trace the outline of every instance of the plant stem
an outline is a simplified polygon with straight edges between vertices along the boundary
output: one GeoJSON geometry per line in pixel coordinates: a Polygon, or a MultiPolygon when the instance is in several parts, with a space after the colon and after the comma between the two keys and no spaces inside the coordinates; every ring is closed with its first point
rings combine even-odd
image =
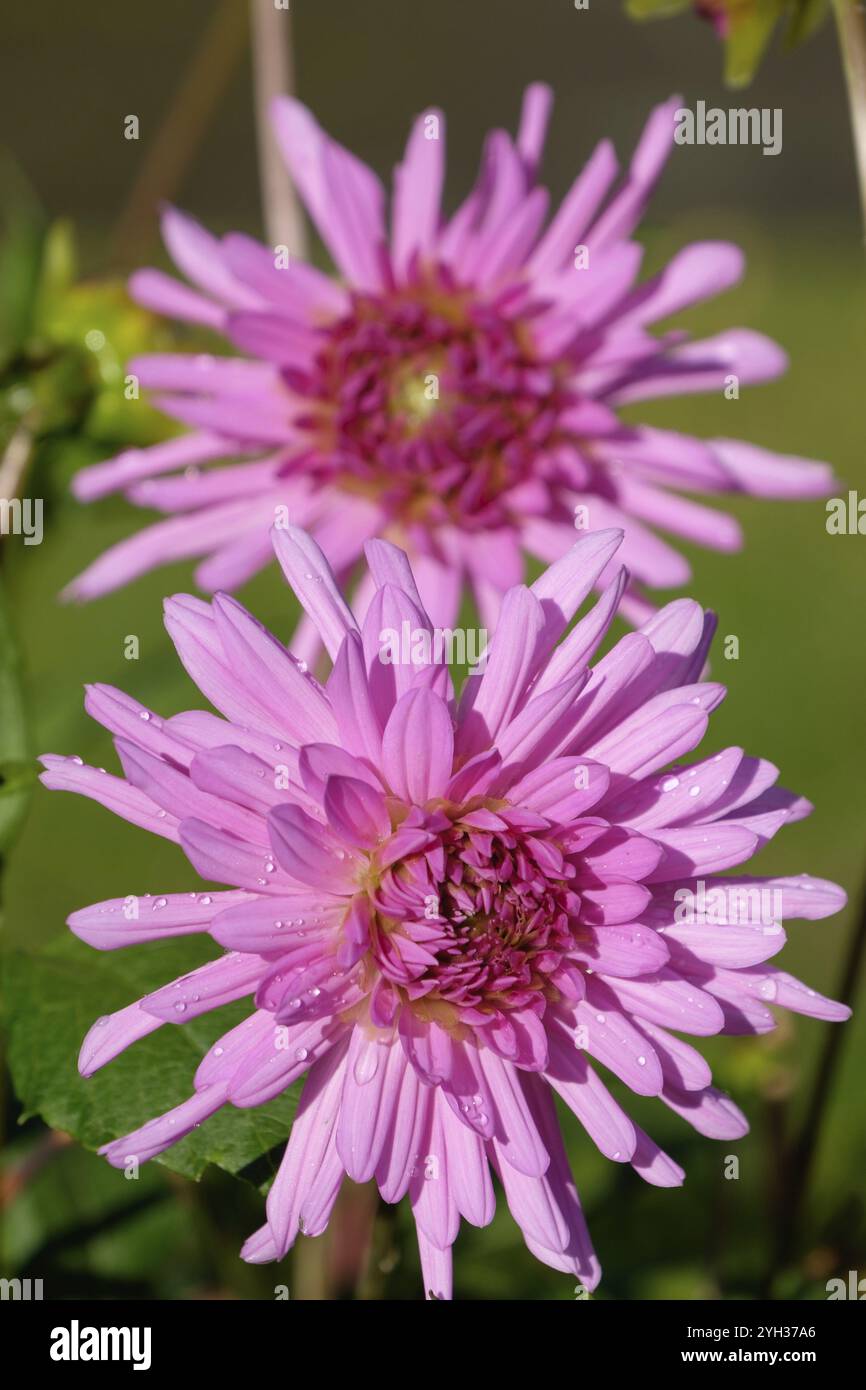
{"type": "Polygon", "coordinates": [[[866,239],[866,6],[858,0],[832,0],[847,87],[861,206],[864,224],[864,239],[866,239]]]}
{"type": "Polygon", "coordinates": [[[294,68],[291,19],[288,9],[278,9],[273,0],[250,0],[250,15],[260,177],[264,221],[267,236],[273,246],[285,245],[292,257],[307,258],[307,240],[304,220],[295,191],[276,142],[271,125],[270,108],[275,97],[292,95],[294,87],[294,68]]]}

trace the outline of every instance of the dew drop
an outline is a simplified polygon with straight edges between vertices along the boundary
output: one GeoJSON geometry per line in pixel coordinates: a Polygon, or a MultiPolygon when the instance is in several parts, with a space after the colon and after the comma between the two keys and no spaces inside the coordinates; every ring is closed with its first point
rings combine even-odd
{"type": "Polygon", "coordinates": [[[668,792],[674,790],[679,784],[679,778],[671,776],[664,779],[661,784],[661,790],[664,792],[668,792]]]}

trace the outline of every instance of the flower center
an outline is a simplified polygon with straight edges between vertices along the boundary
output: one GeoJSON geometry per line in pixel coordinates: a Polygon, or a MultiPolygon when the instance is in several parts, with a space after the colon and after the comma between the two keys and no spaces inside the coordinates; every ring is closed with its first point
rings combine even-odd
{"type": "Polygon", "coordinates": [[[462,526],[488,527],[508,520],[506,493],[536,472],[539,453],[557,441],[558,415],[574,399],[565,387],[565,373],[538,362],[524,319],[510,311],[507,296],[484,304],[457,287],[442,267],[419,283],[381,295],[354,294],[350,311],[326,331],[323,344],[304,382],[291,382],[316,403],[301,425],[311,434],[311,456],[304,455],[304,471],[312,469],[317,479],[378,499],[396,520],[432,523],[459,518],[462,526]]]}
{"type": "Polygon", "coordinates": [[[549,976],[575,944],[570,922],[581,902],[569,884],[576,871],[551,836],[546,822],[513,808],[500,806],[494,811],[482,806],[451,820],[436,813],[437,835],[431,846],[400,861],[382,876],[373,897],[372,955],[379,970],[412,1000],[440,1001],[465,1008],[523,1008],[533,997],[540,1003],[549,988],[549,976]]]}

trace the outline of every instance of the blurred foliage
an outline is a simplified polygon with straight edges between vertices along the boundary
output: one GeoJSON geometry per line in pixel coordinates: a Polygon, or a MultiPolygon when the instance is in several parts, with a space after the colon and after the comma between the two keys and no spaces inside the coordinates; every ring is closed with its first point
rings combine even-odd
{"type": "Polygon", "coordinates": [[[21,678],[21,659],[11,622],[5,590],[0,578],[0,870],[4,855],[13,842],[26,812],[27,795],[34,781],[33,765],[26,762],[28,743],[21,678]]]}
{"type": "Polygon", "coordinates": [[[0,455],[6,461],[12,448],[20,456],[14,468],[22,488],[26,479],[30,493],[52,501],[58,490],[49,465],[59,441],[91,442],[101,453],[123,445],[141,446],[169,436],[173,428],[158,412],[138,401],[132,411],[124,393],[124,362],[137,353],[170,345],[169,331],[159,319],[130,302],[121,281],[102,280],[78,283],[74,234],[68,221],[49,222],[20,172],[7,156],[0,159],[0,202],[4,209],[0,233],[0,455]]]}
{"type": "MultiPolygon", "coordinates": [[[[6,502],[28,495],[50,513],[68,478],[57,471],[58,458],[86,463],[116,447],[152,443],[171,434],[171,425],[146,403],[131,411],[123,389],[125,360],[137,352],[169,342],[167,330],[155,317],[131,304],[120,281],[76,284],[76,258],[73,232],[67,221],[48,222],[31,189],[9,156],[0,154],[0,433],[0,496],[6,502]]],[[[22,822],[35,773],[29,762],[20,651],[3,585],[0,579],[0,855],[10,846],[22,822]]],[[[0,535],[0,548],[8,545],[8,538],[0,535]]]]}
{"type": "Polygon", "coordinates": [[[725,47],[725,82],[732,87],[746,86],[754,76],[778,24],[785,22],[785,42],[790,47],[803,42],[819,27],[829,12],[830,0],[626,0],[627,11],[635,19],[667,18],[689,10],[712,23],[725,47]]]}

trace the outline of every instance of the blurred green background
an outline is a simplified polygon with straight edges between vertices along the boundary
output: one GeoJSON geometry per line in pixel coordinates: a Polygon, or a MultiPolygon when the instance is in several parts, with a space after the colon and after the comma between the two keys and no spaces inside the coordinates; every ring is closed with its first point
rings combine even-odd
{"type": "MultiPolygon", "coordinates": [[[[675,90],[710,104],[782,107],[784,153],[765,159],[758,148],[678,148],[643,228],[649,272],[690,238],[732,238],[749,253],[743,286],[677,321],[702,334],[742,323],[776,337],[792,355],[789,374],[734,401],[700,396],[640,409],[641,419],[702,435],[721,434],[832,462],[847,488],[863,487],[864,273],[845,105],[831,29],[789,56],[775,48],[746,96],[725,93],[711,28],[691,19],[638,28],[609,0],[576,12],[570,0],[445,0],[409,7],[403,0],[292,0],[298,91],[329,129],[386,176],[398,158],[411,115],[433,102],[448,113],[448,204],[453,206],[473,174],[484,130],[516,120],[522,86],[538,77],[553,83],[557,101],[543,177],[560,196],[599,137],[610,135],[627,158],[648,107],[675,90]]],[[[190,85],[213,83],[212,109],[183,118],[189,141],[171,196],[214,228],[261,233],[249,64],[242,4],[115,8],[85,0],[6,12],[2,131],[9,155],[6,239],[32,245],[59,216],[72,221],[85,274],[98,277],[160,258],[153,210],[129,201],[161,119],[190,85]],[[123,140],[123,118],[140,115],[141,141],[123,140]]],[[[577,1181],[605,1273],[597,1298],[824,1298],[827,1278],[865,1267],[866,1031],[862,1006],[846,1029],[805,1206],[782,1266],[769,1285],[783,1145],[800,1124],[828,1026],[786,1016],[770,1038],[708,1042],[717,1078],[748,1113],[753,1132],[736,1146],[702,1139],[660,1105],[628,1098],[628,1109],[688,1171],[684,1189],[664,1192],[600,1158],[570,1116],[564,1121],[577,1181]],[[740,1156],[740,1179],[724,1178],[726,1154],[740,1156]]],[[[866,646],[863,635],[864,538],[826,535],[824,503],[787,504],[734,501],[748,544],[740,558],[689,550],[695,576],[687,591],[720,613],[720,633],[739,636],[740,659],[713,663],[731,694],[713,720],[706,749],[738,744],[779,764],[783,781],[815,802],[815,815],[785,832],[756,863],[766,873],[810,872],[844,884],[850,908],[828,923],[792,923],[782,964],[833,994],[861,905],[866,857],[866,753],[862,733],[866,646]]],[[[6,1097],[2,1273],[44,1277],[47,1297],[270,1297],[281,1283],[296,1297],[419,1297],[420,1281],[408,1210],[380,1216],[369,1250],[370,1196],[348,1183],[327,1237],[303,1240],[282,1266],[245,1267],[236,1256],[242,1239],[262,1221],[261,1164],[237,1178],[210,1167],[198,1183],[153,1164],[133,1183],[20,1108],[10,1091],[6,1097]]],[[[82,714],[83,681],[116,683],[165,715],[198,703],[160,625],[163,595],[192,587],[189,565],[172,566],[84,609],[60,606],[57,591],[101,550],[142,521],[118,499],[81,509],[65,495],[72,471],[113,451],[130,421],[115,414],[123,356],[165,331],[132,313],[116,289],[62,290],[67,242],[56,230],[48,247],[56,288],[41,325],[64,379],[39,377],[53,407],[40,415],[31,494],[47,499],[45,543],[3,540],[2,571],[21,656],[29,748],[71,754],[114,768],[108,735],[82,714]],[[140,659],[124,660],[125,638],[139,637],[140,659]],[[107,342],[87,347],[94,328],[107,342]]],[[[37,790],[3,873],[4,947],[13,988],[40,987],[21,955],[63,936],[67,913],[99,898],[198,887],[180,852],[86,802],[37,790]]],[[[501,1201],[493,1226],[480,1232],[464,1223],[456,1251],[456,1295],[471,1298],[572,1299],[573,1281],[534,1262],[501,1201]]],[[[103,1083],[75,1079],[74,1048],[91,1020],[81,1000],[104,982],[103,1012],[131,1001],[122,963],[80,947],[49,970],[57,1038],[75,1038],[59,1077],[73,1108],[103,1083]]],[[[241,599],[287,640],[297,613],[273,570],[246,586],[241,599]]],[[[113,1065],[114,1087],[136,1094],[142,1067],[168,1056],[168,1028],[113,1065]]],[[[154,983],[186,967],[180,942],[154,955],[154,983]]],[[[38,1072],[39,1033],[17,1044],[20,1075],[38,1072]]],[[[15,717],[0,734],[4,759],[21,745],[15,717]]],[[[134,428],[147,437],[160,426],[142,413],[134,428]]],[[[188,1048],[190,1081],[198,1048],[188,1048]]]]}

